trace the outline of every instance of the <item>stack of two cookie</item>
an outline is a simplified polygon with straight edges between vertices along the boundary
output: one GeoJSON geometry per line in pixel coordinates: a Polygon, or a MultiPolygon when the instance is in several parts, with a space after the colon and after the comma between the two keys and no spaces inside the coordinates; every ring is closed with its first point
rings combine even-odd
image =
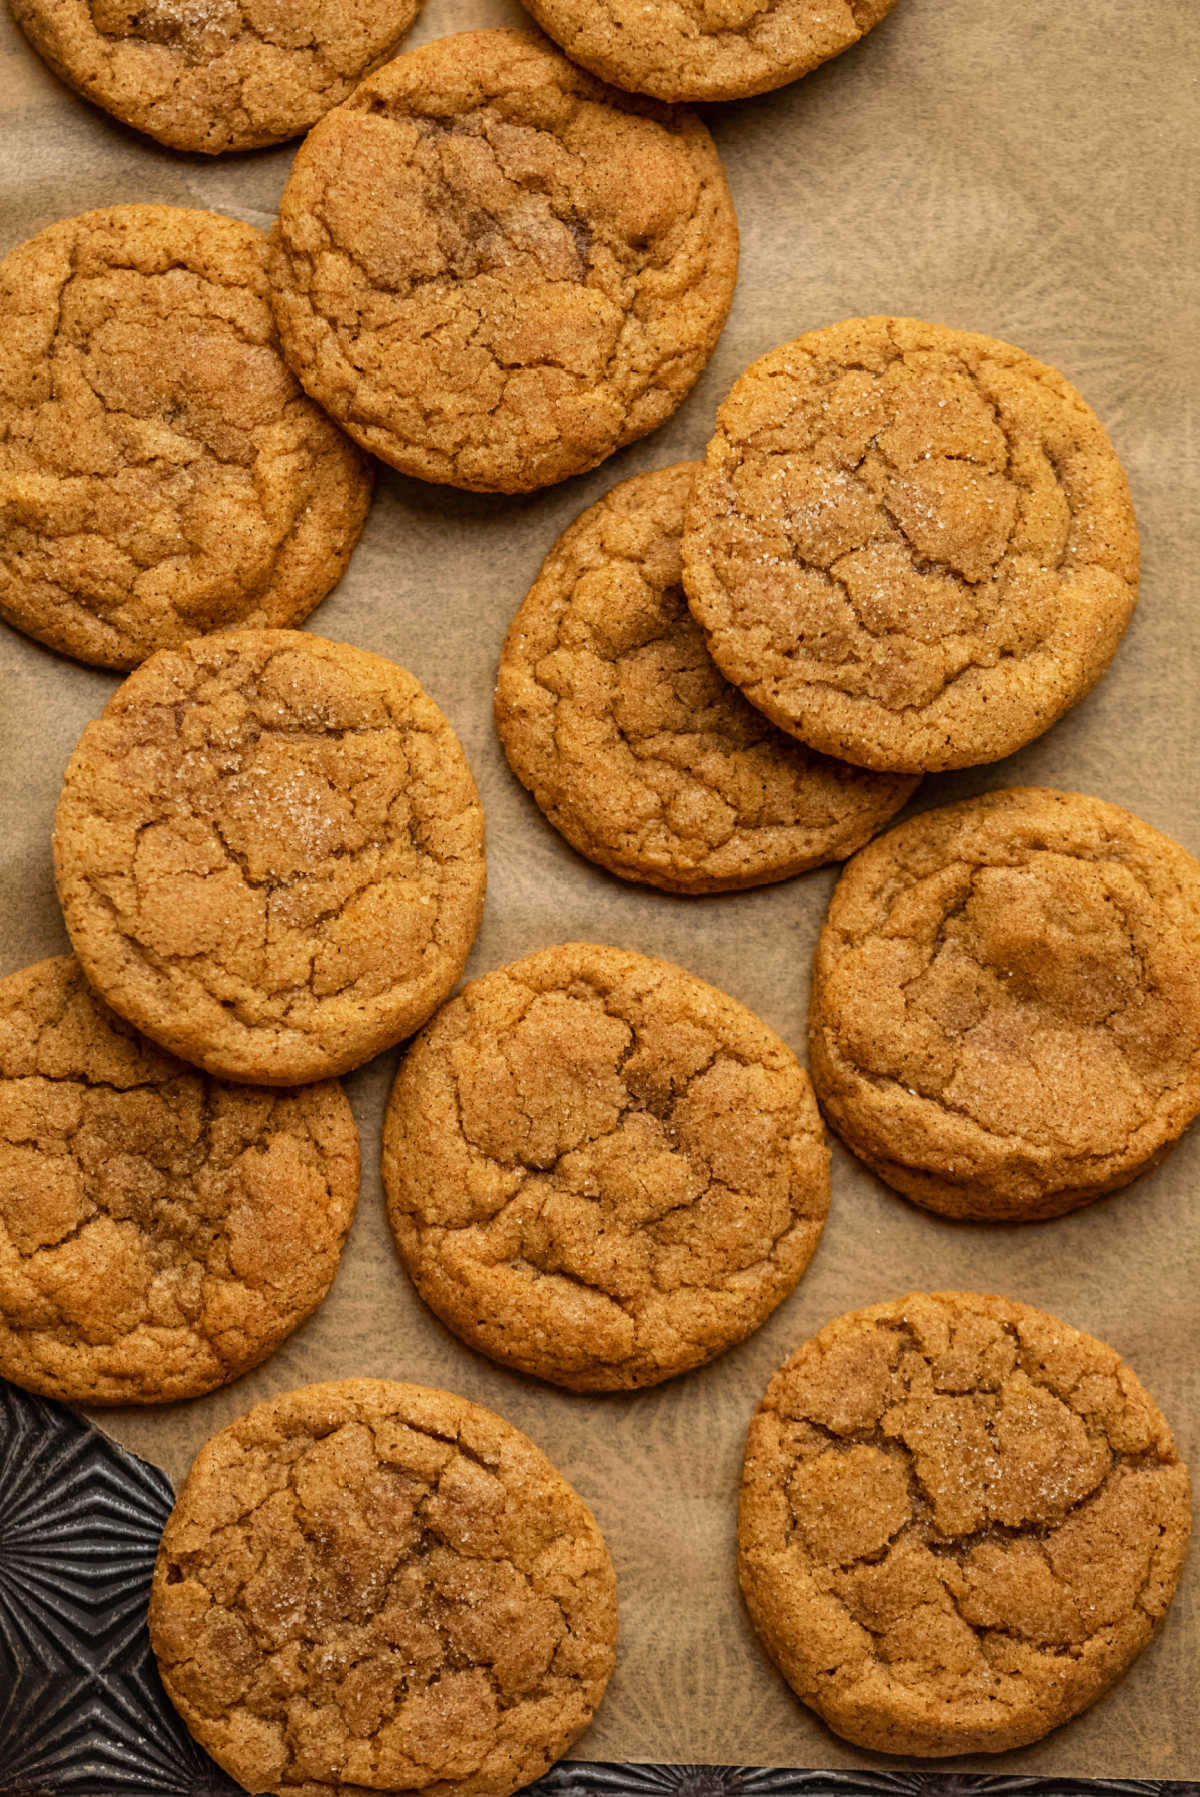
{"type": "Polygon", "coordinates": [[[1089,691],[1110,661],[1135,603],[1139,549],[1126,480],[1098,421],[1064,378],[1008,344],[912,320],[873,317],[814,331],[760,359],[740,378],[720,410],[705,461],[628,481],[577,522],[550,554],[505,643],[497,694],[497,721],[515,771],[570,842],[617,873],[676,890],[716,890],[777,879],[856,850],[908,798],[922,774],[995,761],[1032,740],[1089,691]]]}

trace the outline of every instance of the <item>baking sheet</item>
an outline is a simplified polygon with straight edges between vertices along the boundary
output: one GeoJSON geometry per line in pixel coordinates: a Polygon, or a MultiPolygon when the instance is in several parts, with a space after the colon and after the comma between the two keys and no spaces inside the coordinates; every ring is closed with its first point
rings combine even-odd
{"type": "MultiPolygon", "coordinates": [[[[1101,688],[1045,737],[1000,765],[926,781],[918,808],[1020,780],[1086,791],[1123,804],[1200,852],[1200,787],[1193,699],[1200,660],[1200,609],[1194,597],[1200,457],[1194,408],[1200,372],[1193,127],[1200,26],[1195,0],[904,0],[856,50],[778,94],[706,112],[729,170],[743,233],[742,272],[731,319],[706,377],[667,426],[589,475],[526,499],[479,498],[380,474],[373,512],[347,577],[309,626],[391,656],[416,671],[458,730],[481,788],[489,830],[489,899],[468,976],[558,939],[592,938],[667,956],[744,1000],[803,1054],[809,960],[835,875],[825,870],[758,893],[686,900],[619,883],[569,851],[508,772],[490,722],[495,664],[505,628],[556,533],[620,477],[702,453],[717,403],[750,359],[799,332],[858,312],[896,311],[1002,336],[1064,370],[1097,409],[1130,473],[1144,546],[1142,606],[1101,688]]],[[[363,1196],[341,1271],[325,1307],[259,1370],[203,1400],[157,1410],[96,1413],[105,1428],[179,1480],[204,1438],[260,1398],[311,1380],[365,1373],[445,1385],[495,1408],[533,1436],[592,1503],[613,1550],[622,1589],[622,1645],[608,1697],[576,1754],[591,1759],[857,1767],[901,1764],[844,1745],[794,1699],[760,1652],[739,1603],[733,1556],[735,1499],[745,1425],[775,1366],[834,1313],[919,1286],[1003,1291],[1051,1309],[1113,1343],[1143,1377],[1171,1420],[1183,1452],[1199,1459],[1200,1131],[1140,1186],[1061,1221],[1009,1230],[948,1223],[894,1198],[834,1144],[832,1216],[809,1274],[757,1335],[707,1369],[637,1396],[581,1398],[504,1371],[463,1348],[421,1306],[394,1261],[378,1180],[378,1130],[395,1057],[386,1055],[347,1081],[364,1142],[363,1196]]],[[[295,146],[211,160],[163,150],[75,98],[43,68],[6,17],[0,21],[0,250],[87,206],[138,200],[214,207],[268,228],[295,146]]],[[[61,772],[79,732],[116,687],[116,677],[65,661],[0,625],[0,975],[67,946],[52,890],[49,833],[61,772]]],[[[1005,1774],[1200,1779],[1200,1555],[1196,1556],[1162,1633],[1113,1695],[1030,1750],[942,1765],[1005,1774]]],[[[472,26],[525,22],[508,0],[429,0],[409,43],[472,26]]]]}

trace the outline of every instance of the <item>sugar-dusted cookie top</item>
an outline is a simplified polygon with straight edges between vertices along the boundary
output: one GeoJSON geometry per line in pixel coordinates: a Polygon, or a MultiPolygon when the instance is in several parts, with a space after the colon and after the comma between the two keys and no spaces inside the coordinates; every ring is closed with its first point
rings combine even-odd
{"type": "Polygon", "coordinates": [[[917,783],[909,777],[875,774],[817,754],[773,726],[719,672],[686,605],[681,583],[680,538],[698,464],[683,463],[625,480],[582,514],[558,539],[509,628],[500,660],[495,715],[509,762],[548,818],[576,849],[622,877],[685,893],[727,890],[768,883],[853,852],[902,805],[917,783]]]}
{"type": "Polygon", "coordinates": [[[111,1013],[89,987],[76,961],[64,955],[0,979],[0,1374],[41,1394],[74,1403],[155,1403],[198,1395],[232,1379],[265,1358],[322,1299],[334,1276],[358,1190],[359,1140],[348,1102],[335,1081],[280,1092],[218,1082],[164,1053],[111,1013]]]}
{"type": "Polygon", "coordinates": [[[195,1737],[242,1786],[292,1797],[374,1797],[381,1792],[432,1790],[446,1797],[505,1797],[546,1770],[584,1729],[599,1702],[612,1669],[617,1630],[617,1583],[601,1533],[585,1503],[529,1439],[493,1413],[452,1394],[400,1383],[354,1379],[304,1387],[263,1402],[210,1439],[196,1459],[163,1534],[150,1599],[149,1631],[166,1690],[195,1737]]]}
{"type": "Polygon", "coordinates": [[[730,304],[737,268],[737,226],[724,174],[709,133],[694,114],[608,89],[533,33],[493,30],[450,35],[392,60],[313,130],[296,156],[273,237],[273,299],[285,354],[306,388],[361,444],[405,473],[474,490],[527,491],[585,470],[664,421],[694,384],[715,345],[730,304]]]}
{"type": "Polygon", "coordinates": [[[1039,1310],[1004,1298],[944,1292],[913,1295],[836,1318],[794,1354],[771,1382],[748,1431],[739,1520],[739,1574],[751,1616],[770,1654],[799,1696],[845,1739],[874,1751],[929,1756],[1001,1751],[1033,1742],[1101,1696],[1126,1670],[1166,1613],[1182,1567],[1190,1524],[1188,1476],[1159,1409],[1113,1349],[1039,1310]]]}
{"type": "Polygon", "coordinates": [[[737,1001],[664,960],[578,942],[545,949],[477,979],[443,1009],[413,1045],[397,1075],[385,1123],[383,1173],[398,1251],[423,1299],[467,1343],[517,1369],[578,1390],[647,1386],[702,1364],[753,1331],[795,1286],[817,1246],[829,1205],[828,1150],[807,1075],[779,1037],[737,1001]]]}
{"type": "Polygon", "coordinates": [[[251,226],[209,211],[129,204],[95,211],[51,225],[0,262],[0,616],[54,648],[88,662],[124,669],[201,633],[233,627],[284,626],[300,622],[340,579],[364,523],[371,491],[370,463],[302,390],[282,359],[266,291],[266,238],[251,226]]]}
{"type": "Polygon", "coordinates": [[[89,978],[114,1009],[158,1042],[219,1076],[269,1084],[293,1084],[348,1070],[417,1029],[457,982],[481,916],[485,880],[482,812],[469,768],[450,726],[410,673],[379,656],[301,632],[232,632],[159,653],[127,679],[81,737],[67,769],[54,827],[56,876],[68,932],[89,978]]]}
{"type": "Polygon", "coordinates": [[[573,59],[614,85],[669,101],[714,101],[738,99],[780,87],[854,45],[889,12],[895,0],[740,0],[616,0],[524,0],[528,10],[573,59]]]}
{"type": "Polygon", "coordinates": [[[826,1116],[851,1147],[890,1184],[921,1203],[952,1215],[1011,1221],[1055,1215],[1128,1183],[1165,1151],[1200,1109],[1200,864],[1170,839],[1118,807],[1086,796],[1015,787],[921,814],[880,837],[849,864],[836,887],[814,964],[810,1035],[812,1075],[826,1116]]]}
{"type": "Polygon", "coordinates": [[[14,16],[35,48],[65,82],[127,124],[178,150],[214,153],[255,148],[299,135],[351,92],[360,78],[393,52],[419,10],[418,0],[225,0],[9,0],[14,16]]]}
{"type": "Polygon", "coordinates": [[[872,316],[813,331],[761,358],[739,379],[720,411],[684,536],[684,585],[718,666],[776,723],[826,753],[877,769],[917,772],[995,761],[1037,736],[1091,688],[1107,666],[1136,603],[1139,547],[1127,482],[1097,418],[1063,377],[1018,349],[982,336],[907,319],[872,316]]]}

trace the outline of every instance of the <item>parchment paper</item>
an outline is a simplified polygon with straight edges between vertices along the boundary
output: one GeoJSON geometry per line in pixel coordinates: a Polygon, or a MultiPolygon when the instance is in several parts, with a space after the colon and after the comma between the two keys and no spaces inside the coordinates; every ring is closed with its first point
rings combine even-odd
{"type": "MultiPolygon", "coordinates": [[[[1016,781],[1052,784],[1116,800],[1200,852],[1200,788],[1193,708],[1200,633],[1195,577],[1200,472],[1194,98],[1200,59],[1200,7],[1183,0],[904,0],[856,50],[774,96],[706,111],[729,170],[744,237],[740,285],[726,333],[701,384],[667,426],[589,475],[526,499],[475,498],[381,472],[372,516],[348,574],[310,627],[389,655],[415,670],[458,729],[481,788],[489,831],[489,897],[469,976],[553,941],[586,937],[665,955],[728,990],[761,1014],[803,1055],[809,961],[835,874],[827,870],[754,893],[710,899],[669,898],[607,877],[562,844],[506,769],[490,717],[495,664],[506,625],[558,531],[620,477],[702,452],[718,402],[749,360],[803,330],[866,311],[902,312],[1007,338],[1065,371],[1098,411],[1131,475],[1145,553],[1141,608],[1099,690],[1046,736],[1003,764],[925,783],[919,807],[1016,781]]],[[[917,1287],[1003,1291],[1048,1308],[1113,1343],[1150,1385],[1187,1453],[1200,1460],[1197,1324],[1200,1319],[1200,1131],[1132,1190],[1059,1221],[1010,1230],[949,1224],[894,1197],[834,1144],[832,1217],[809,1274],[758,1334],[707,1369],[640,1395],[583,1399],[504,1371],[465,1349],[426,1313],[394,1261],[377,1175],[379,1121],[396,1058],[388,1055],[347,1081],[365,1147],[361,1205],[337,1283],[321,1311],[257,1372],[191,1405],[98,1414],[103,1426],[179,1480],[204,1438],[262,1397],[316,1379],[370,1373],[451,1387],[496,1409],[534,1437],[592,1504],[614,1552],[622,1594],[622,1638],[617,1674],[577,1757],[847,1768],[890,1763],[844,1745],[795,1700],[761,1653],[740,1605],[733,1558],[735,1502],[745,1426],[775,1366],[834,1313],[917,1287]]],[[[163,150],[74,97],[47,72],[6,19],[0,25],[0,249],[88,206],[138,200],[214,207],[268,228],[295,146],[211,160],[163,150]]],[[[62,769],[80,731],[118,684],[0,628],[0,974],[67,947],[51,884],[50,829],[62,769]]],[[[1165,1628],[1114,1694],[1031,1750],[952,1764],[995,1773],[1200,1779],[1200,1555],[1195,1555],[1165,1628]]],[[[429,0],[411,44],[469,26],[525,22],[508,0],[429,0]]]]}

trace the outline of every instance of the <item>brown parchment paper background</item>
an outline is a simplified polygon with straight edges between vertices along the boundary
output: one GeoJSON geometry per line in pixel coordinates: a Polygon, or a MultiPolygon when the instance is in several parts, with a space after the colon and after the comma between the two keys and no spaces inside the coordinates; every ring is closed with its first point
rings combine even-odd
{"type": "MultiPolygon", "coordinates": [[[[1100,689],[1046,736],[1003,764],[926,782],[918,807],[1022,780],[1089,792],[1123,804],[1200,852],[1200,754],[1193,703],[1200,668],[1197,233],[1200,169],[1193,145],[1200,37],[1196,0],[904,0],[857,49],[788,89],[706,113],[729,170],[744,237],[740,282],[730,322],[705,378],[669,424],[589,475],[525,499],[474,497],[381,474],[373,511],[348,575],[309,627],[389,655],[415,670],[459,731],[482,791],[489,833],[489,898],[468,975],[559,939],[592,938],[667,956],[734,994],[766,1018],[803,1056],[809,961],[834,876],[829,869],[747,895],[671,899],[605,876],[562,844],[508,772],[491,725],[491,694],[502,633],[556,533],[618,478],[702,452],[718,401],[750,359],[803,330],[866,311],[906,313],[1005,337],[1064,370],[1097,409],[1130,473],[1145,552],[1141,607],[1100,689]]],[[[368,1373],[451,1387],[496,1409],[534,1437],[593,1505],[613,1551],[622,1590],[622,1644],[609,1694],[576,1757],[846,1768],[898,1764],[844,1745],[796,1701],[762,1656],[740,1605],[733,1557],[735,1504],[745,1424],[776,1365],[833,1314],[920,1286],[1000,1290],[1048,1308],[1116,1345],[1157,1395],[1185,1452],[1199,1462],[1200,1130],[1142,1184],[1066,1219],[1013,1230],[949,1224],[894,1197],[834,1144],[832,1216],[810,1272],[759,1333],[709,1368],[640,1395],[582,1399],[498,1368],[460,1345],[424,1310],[394,1261],[378,1180],[378,1133],[395,1057],[385,1056],[347,1081],[365,1148],[361,1203],[340,1274],[324,1308],[257,1372],[192,1405],[99,1413],[102,1426],[179,1480],[205,1437],[262,1397],[312,1380],[368,1373]]],[[[139,200],[216,208],[269,228],[295,147],[210,160],[163,150],[74,97],[44,69],[5,16],[0,23],[0,250],[85,207],[139,200]]],[[[49,830],[62,770],[79,732],[113,692],[117,678],[61,659],[0,624],[0,975],[67,946],[52,887],[49,830]]],[[[1166,1625],[1119,1689],[1089,1712],[1026,1752],[942,1764],[997,1773],[1200,1779],[1200,1553],[1196,1553],[1166,1625]]],[[[429,0],[410,44],[466,27],[525,22],[514,0],[429,0]]]]}

